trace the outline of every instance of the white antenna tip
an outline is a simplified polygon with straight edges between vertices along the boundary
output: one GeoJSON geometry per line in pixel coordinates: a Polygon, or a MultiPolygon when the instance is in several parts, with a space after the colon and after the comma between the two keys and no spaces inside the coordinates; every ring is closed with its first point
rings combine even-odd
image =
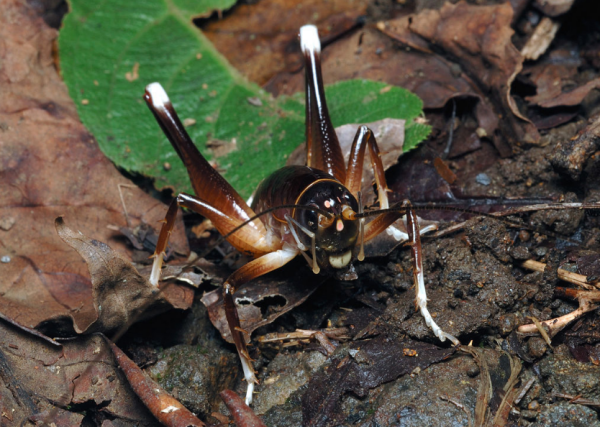
{"type": "Polygon", "coordinates": [[[161,84],[157,82],[155,82],[146,86],[146,91],[150,96],[152,104],[156,109],[161,109],[165,108],[165,105],[169,104],[170,100],[166,92],[163,88],[161,84]]]}
{"type": "Polygon", "coordinates": [[[300,39],[301,49],[303,53],[313,52],[317,53],[321,51],[321,47],[317,28],[313,25],[305,25],[300,28],[300,39]]]}

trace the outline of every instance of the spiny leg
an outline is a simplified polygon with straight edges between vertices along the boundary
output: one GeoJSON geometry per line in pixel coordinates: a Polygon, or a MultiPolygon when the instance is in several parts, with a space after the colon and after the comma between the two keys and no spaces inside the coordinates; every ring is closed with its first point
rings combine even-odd
{"type": "MultiPolygon", "coordinates": [[[[189,194],[181,193],[174,199],[169,208],[159,235],[157,246],[153,255],[154,259],[150,281],[154,286],[158,286],[163,259],[170,235],[172,231],[177,213],[178,207],[184,207],[192,210],[210,219],[218,230],[224,230],[224,233],[228,233],[237,227],[242,224],[237,218],[233,218],[200,199],[189,194]]],[[[272,242],[270,246],[265,235],[261,235],[253,228],[244,226],[228,237],[227,240],[229,242],[241,252],[250,255],[258,256],[276,250],[280,246],[272,246],[277,242],[272,242]]]]}
{"type": "Polygon", "coordinates": [[[415,301],[416,308],[420,310],[421,314],[427,325],[442,342],[448,339],[455,345],[460,345],[460,341],[453,336],[443,331],[436,323],[433,319],[427,308],[427,299],[424,281],[424,276],[422,258],[422,250],[420,238],[420,232],[418,226],[418,220],[414,210],[410,208],[410,203],[406,200],[402,205],[407,208],[407,229],[409,238],[408,243],[411,247],[413,263],[413,272],[416,296],[415,301]]]}
{"type": "Polygon", "coordinates": [[[345,182],[345,163],[338,139],[331,121],[326,102],[321,69],[321,61],[320,57],[321,47],[317,28],[312,25],[307,25],[300,28],[300,42],[305,61],[306,125],[307,161],[307,166],[315,168],[329,173],[341,182],[345,182]]]}
{"type": "Polygon", "coordinates": [[[238,287],[251,280],[281,267],[290,261],[298,255],[299,250],[289,245],[284,245],[283,249],[267,254],[248,263],[236,271],[226,280],[223,290],[223,294],[226,316],[230,331],[241,361],[247,386],[246,404],[250,405],[252,401],[252,395],[254,388],[254,384],[258,382],[255,376],[246,344],[245,331],[242,330],[234,300],[233,295],[238,287]]]}
{"type": "MultiPolygon", "coordinates": [[[[360,126],[357,131],[351,149],[346,177],[345,186],[354,194],[358,193],[362,185],[363,166],[366,148],[369,147],[369,155],[378,191],[379,208],[384,209],[389,209],[388,189],[385,173],[376,139],[372,131],[365,126],[360,126]]],[[[391,235],[398,241],[404,241],[408,240],[408,234],[403,232],[394,226],[393,223],[400,218],[403,214],[389,213],[381,216],[367,225],[365,237],[366,242],[384,231],[391,235]]],[[[426,232],[436,228],[434,225],[421,230],[421,232],[426,232]]]]}
{"type": "Polygon", "coordinates": [[[363,125],[358,128],[351,149],[348,164],[345,185],[354,195],[362,188],[362,181],[363,167],[366,148],[368,147],[370,160],[378,190],[378,197],[381,209],[385,209],[389,208],[389,204],[387,194],[389,191],[385,177],[385,173],[377,143],[372,130],[363,125]]]}

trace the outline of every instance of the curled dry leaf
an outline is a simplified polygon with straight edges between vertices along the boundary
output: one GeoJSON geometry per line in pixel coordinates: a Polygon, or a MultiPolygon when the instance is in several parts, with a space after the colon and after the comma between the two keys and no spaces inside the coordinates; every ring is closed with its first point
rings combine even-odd
{"type": "Polygon", "coordinates": [[[206,425],[196,417],[178,401],[170,395],[151,379],[128,357],[115,344],[111,342],[110,347],[118,363],[134,391],[154,416],[166,427],[188,427],[196,426],[201,427],[206,425]]]}
{"type": "MultiPolygon", "coordinates": [[[[302,303],[328,278],[323,275],[314,275],[311,270],[307,268],[306,262],[302,259],[292,261],[289,265],[270,274],[256,279],[240,287],[234,296],[242,328],[249,333],[246,338],[249,342],[251,333],[258,328],[272,322],[277,318],[302,303]]],[[[203,295],[201,301],[207,307],[210,320],[219,331],[224,339],[231,343],[233,342],[226,318],[221,288],[203,295]]]]}
{"type": "Polygon", "coordinates": [[[77,333],[89,332],[109,332],[127,326],[136,321],[157,314],[175,306],[181,308],[190,308],[193,298],[193,291],[184,286],[171,285],[166,292],[161,292],[150,284],[147,279],[141,276],[129,260],[103,243],[87,237],[79,232],[75,232],[66,226],[61,216],[55,220],[56,230],[59,236],[82,256],[88,265],[91,277],[93,299],[92,303],[93,309],[84,310],[77,313],[69,313],[74,328],[77,333]],[[179,288],[173,292],[171,288],[179,288]]]}
{"type": "Polygon", "coordinates": [[[567,82],[560,82],[561,84],[557,86],[556,81],[551,81],[554,83],[553,87],[547,86],[548,91],[545,91],[546,87],[538,86],[537,95],[529,98],[528,101],[541,107],[546,108],[550,108],[562,106],[572,106],[579,105],[592,90],[600,88],[600,77],[589,81],[586,83],[570,91],[563,92],[562,87],[562,83],[567,84],[567,82]]]}
{"type": "MultiPolygon", "coordinates": [[[[502,108],[496,114],[506,118],[498,123],[501,133],[511,145],[521,142],[536,143],[539,139],[539,135],[532,123],[519,112],[510,93],[511,84],[516,76],[522,69],[523,57],[512,43],[511,38],[513,31],[511,27],[513,12],[510,2],[492,6],[475,6],[460,2],[455,5],[447,3],[439,10],[425,10],[420,13],[389,21],[379,27],[383,32],[401,43],[426,54],[437,56],[433,53],[442,49],[445,56],[457,63],[472,82],[481,98],[491,92],[493,100],[502,108]]],[[[507,151],[495,141],[497,147],[501,153],[507,151]]]]}

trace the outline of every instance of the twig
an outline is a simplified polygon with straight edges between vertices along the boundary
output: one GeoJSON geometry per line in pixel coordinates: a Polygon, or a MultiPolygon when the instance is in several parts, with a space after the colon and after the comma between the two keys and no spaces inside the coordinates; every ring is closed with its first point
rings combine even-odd
{"type": "MultiPolygon", "coordinates": [[[[572,283],[585,289],[591,290],[595,290],[597,288],[588,282],[586,276],[585,276],[572,272],[560,268],[557,270],[558,278],[567,282],[572,283]]],[[[544,272],[546,264],[533,260],[527,260],[521,264],[524,268],[535,271],[540,272],[544,272]]]]}
{"type": "Polygon", "coordinates": [[[258,342],[263,343],[280,341],[304,339],[310,338],[319,332],[324,334],[328,339],[343,340],[349,339],[348,335],[350,331],[349,329],[344,327],[345,328],[330,328],[319,330],[304,330],[298,329],[294,332],[280,333],[271,333],[258,337],[258,342]]]}
{"type": "Polygon", "coordinates": [[[554,397],[561,398],[569,400],[569,403],[578,404],[589,406],[600,407],[600,402],[591,400],[590,399],[582,398],[579,396],[574,396],[566,394],[560,393],[553,393],[552,396],[554,397]]]}
{"type": "MultiPolygon", "coordinates": [[[[580,297],[579,301],[580,303],[580,307],[572,312],[560,317],[541,322],[541,325],[548,329],[550,337],[553,337],[571,322],[579,318],[589,311],[595,310],[598,306],[597,304],[593,304],[589,298],[584,297],[580,297]]],[[[539,331],[537,326],[533,323],[528,325],[522,325],[516,330],[520,333],[527,334],[534,334],[539,331]]],[[[592,293],[598,293],[597,291],[592,293]]]]}
{"type": "Polygon", "coordinates": [[[529,390],[534,383],[536,379],[535,377],[531,377],[520,389],[514,401],[514,404],[517,405],[519,404],[521,400],[522,400],[529,390]]]}

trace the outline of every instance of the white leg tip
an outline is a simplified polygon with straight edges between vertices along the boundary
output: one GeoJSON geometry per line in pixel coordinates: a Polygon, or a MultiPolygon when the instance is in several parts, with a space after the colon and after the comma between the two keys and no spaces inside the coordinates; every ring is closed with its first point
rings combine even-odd
{"type": "Polygon", "coordinates": [[[313,52],[317,53],[321,51],[321,47],[317,28],[313,25],[305,25],[300,28],[300,39],[301,49],[303,53],[313,52]]]}

